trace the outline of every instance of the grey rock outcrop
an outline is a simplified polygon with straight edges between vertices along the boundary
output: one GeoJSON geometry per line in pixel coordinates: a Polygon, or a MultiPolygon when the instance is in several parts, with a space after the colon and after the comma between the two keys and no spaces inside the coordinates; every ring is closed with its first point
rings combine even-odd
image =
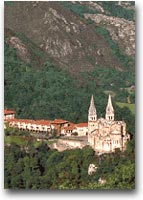
{"type": "Polygon", "coordinates": [[[125,19],[121,18],[108,16],[101,14],[86,14],[84,15],[86,19],[90,19],[94,21],[97,25],[104,27],[109,31],[110,35],[113,38],[111,39],[117,43],[118,43],[119,47],[126,55],[131,56],[135,54],[135,24],[133,21],[129,21],[125,19]]]}

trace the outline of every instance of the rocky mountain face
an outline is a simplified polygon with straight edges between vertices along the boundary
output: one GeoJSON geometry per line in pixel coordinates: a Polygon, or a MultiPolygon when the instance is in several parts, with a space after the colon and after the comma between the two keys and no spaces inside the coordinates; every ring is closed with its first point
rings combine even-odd
{"type": "MultiPolygon", "coordinates": [[[[100,26],[108,30],[113,41],[117,43],[120,49],[125,55],[134,56],[135,52],[135,43],[134,39],[135,31],[135,26],[134,22],[121,18],[109,16],[110,13],[102,6],[100,2],[70,2],[71,5],[84,7],[85,11],[82,18],[71,10],[66,8],[62,2],[42,2],[14,2],[14,4],[5,4],[5,33],[9,30],[13,33],[9,35],[5,34],[7,43],[17,50],[17,54],[25,61],[29,63],[31,62],[31,55],[34,48],[37,48],[40,53],[45,55],[41,58],[38,53],[38,59],[42,61],[38,62],[39,68],[47,58],[52,60],[52,62],[63,68],[67,69],[72,74],[77,74],[83,71],[91,71],[97,67],[103,67],[112,68],[120,70],[123,70],[127,67],[114,55],[110,45],[103,35],[95,31],[95,26],[100,26]],[[95,10],[97,14],[88,13],[88,8],[90,12],[95,10]],[[33,46],[29,47],[30,42],[33,46]]],[[[34,59],[37,59],[36,55],[34,59]]]]}
{"type": "Polygon", "coordinates": [[[109,31],[113,41],[114,41],[119,44],[119,47],[124,54],[130,56],[134,56],[135,54],[135,24],[133,21],[129,21],[125,19],[121,18],[114,17],[108,16],[101,14],[85,14],[85,18],[87,19],[91,19],[97,24],[105,28],[109,31]]]}

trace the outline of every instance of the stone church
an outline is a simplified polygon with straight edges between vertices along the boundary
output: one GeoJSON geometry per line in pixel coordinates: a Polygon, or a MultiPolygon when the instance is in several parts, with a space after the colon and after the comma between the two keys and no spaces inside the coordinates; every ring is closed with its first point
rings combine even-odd
{"type": "Polygon", "coordinates": [[[99,118],[98,120],[97,115],[96,108],[95,108],[93,95],[92,95],[89,109],[88,114],[88,141],[89,143],[98,154],[114,152],[116,148],[118,148],[122,151],[124,151],[126,148],[127,141],[130,139],[130,135],[126,132],[126,123],[123,121],[115,121],[114,114],[114,110],[112,105],[111,96],[109,95],[106,109],[105,118],[99,118]]]}

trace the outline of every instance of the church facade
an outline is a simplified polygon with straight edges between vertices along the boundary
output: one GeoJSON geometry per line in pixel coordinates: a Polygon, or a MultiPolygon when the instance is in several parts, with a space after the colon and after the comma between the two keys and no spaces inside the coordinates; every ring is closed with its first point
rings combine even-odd
{"type": "Polygon", "coordinates": [[[127,133],[126,128],[126,123],[123,121],[115,121],[114,110],[112,104],[111,97],[109,94],[108,101],[106,108],[105,118],[99,118],[98,120],[97,115],[96,108],[95,108],[93,95],[92,95],[90,103],[90,105],[88,113],[88,141],[91,146],[92,146],[96,153],[101,154],[105,153],[109,153],[114,152],[117,148],[121,150],[122,151],[124,151],[126,148],[127,141],[130,139],[130,135],[127,133]]]}

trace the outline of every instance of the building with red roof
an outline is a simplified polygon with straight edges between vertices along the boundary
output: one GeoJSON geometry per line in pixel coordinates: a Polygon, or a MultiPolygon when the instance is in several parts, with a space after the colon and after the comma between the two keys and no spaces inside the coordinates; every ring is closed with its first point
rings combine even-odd
{"type": "Polygon", "coordinates": [[[17,129],[24,130],[38,132],[50,132],[51,130],[51,121],[49,120],[38,120],[22,119],[10,119],[9,122],[9,126],[12,127],[19,128],[17,129]]]}
{"type": "Polygon", "coordinates": [[[83,136],[87,135],[87,130],[88,125],[87,123],[83,123],[75,124],[68,121],[64,119],[56,119],[52,121],[53,120],[38,119],[40,120],[24,119],[17,119],[15,118],[15,114],[16,112],[12,110],[6,110],[8,109],[4,110],[4,114],[5,122],[8,122],[9,127],[12,127],[17,128],[21,130],[25,130],[35,133],[50,133],[56,129],[57,135],[61,135],[70,136],[76,133],[79,136],[83,136]]]}
{"type": "Polygon", "coordinates": [[[69,126],[66,127],[62,127],[61,130],[61,134],[66,136],[70,136],[76,134],[78,135],[76,136],[86,136],[88,132],[88,123],[81,123],[77,124],[69,123],[69,126]]]}
{"type": "Polygon", "coordinates": [[[78,136],[86,136],[88,133],[88,123],[87,123],[83,122],[85,123],[80,123],[76,124],[76,131],[78,134],[78,136]]]}
{"type": "Polygon", "coordinates": [[[71,123],[68,124],[70,125],[66,127],[62,127],[61,130],[61,135],[70,136],[74,133],[76,132],[76,128],[75,124],[71,123]]]}
{"type": "Polygon", "coordinates": [[[56,125],[58,125],[62,127],[62,126],[67,127],[65,126],[69,126],[69,121],[62,119],[56,119],[52,121],[51,124],[56,125]]]}
{"type": "Polygon", "coordinates": [[[6,109],[4,111],[4,121],[7,121],[9,119],[14,119],[15,117],[16,112],[14,110],[6,109]]]}

